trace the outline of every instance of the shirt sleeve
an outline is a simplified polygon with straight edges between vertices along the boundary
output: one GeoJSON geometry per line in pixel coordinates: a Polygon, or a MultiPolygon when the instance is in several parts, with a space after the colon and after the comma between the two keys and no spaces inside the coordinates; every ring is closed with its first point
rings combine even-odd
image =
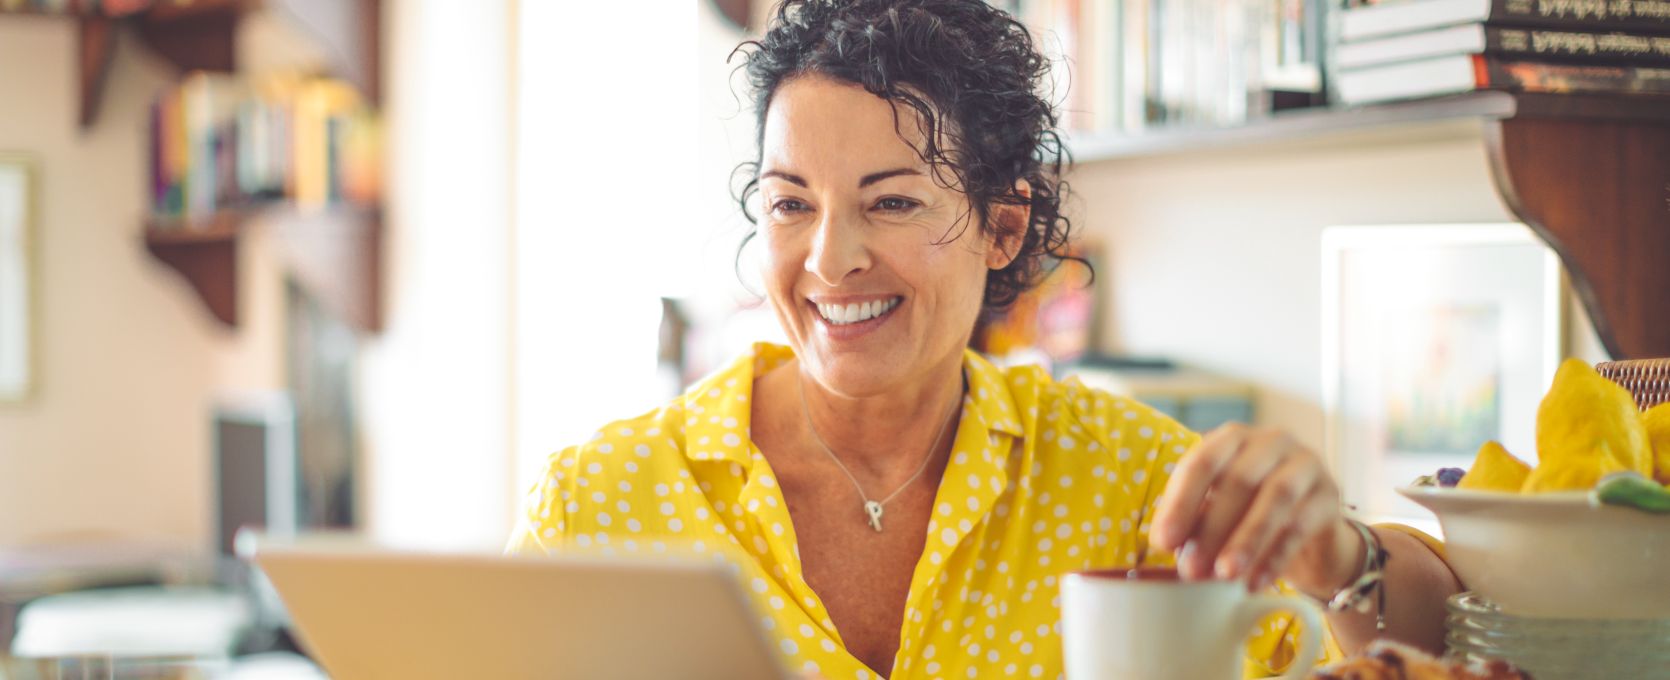
{"type": "Polygon", "coordinates": [[[525,496],[521,511],[505,548],[506,555],[541,555],[550,553],[564,542],[568,524],[568,514],[571,508],[580,447],[569,447],[550,456],[543,475],[529,490],[525,496]]]}

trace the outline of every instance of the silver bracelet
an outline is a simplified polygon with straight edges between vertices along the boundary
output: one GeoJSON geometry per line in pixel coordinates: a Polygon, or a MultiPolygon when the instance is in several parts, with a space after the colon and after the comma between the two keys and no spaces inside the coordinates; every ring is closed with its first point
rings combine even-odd
{"type": "Polygon", "coordinates": [[[1359,576],[1346,586],[1337,591],[1325,602],[1321,603],[1330,614],[1352,610],[1365,614],[1373,604],[1376,609],[1376,630],[1383,633],[1386,628],[1384,612],[1385,596],[1384,580],[1386,563],[1390,555],[1383,547],[1377,536],[1368,526],[1354,519],[1346,519],[1348,523],[1361,534],[1365,547],[1364,563],[1359,576]],[[1377,596],[1372,602],[1368,597],[1371,593],[1377,596]]]}

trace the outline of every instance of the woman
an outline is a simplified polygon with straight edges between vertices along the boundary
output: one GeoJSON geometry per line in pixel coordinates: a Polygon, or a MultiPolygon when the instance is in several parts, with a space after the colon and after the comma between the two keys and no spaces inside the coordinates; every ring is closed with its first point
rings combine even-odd
{"type": "MultiPolygon", "coordinates": [[[[1338,490],[1319,457],[1281,432],[1233,425],[1201,437],[1140,404],[1051,378],[1035,366],[1000,370],[966,348],[978,315],[1002,309],[1036,281],[1067,245],[1068,221],[1061,216],[1056,114],[1036,92],[1047,67],[1022,26],[980,0],[788,0],[745,56],[758,114],[760,155],[742,199],[761,241],[766,295],[790,341],[788,348],[762,344],[663,409],[606,426],[591,442],[556,453],[510,549],[536,552],[571,546],[647,551],[674,541],[733,554],[781,650],[793,666],[830,677],[1061,676],[1058,578],[1071,570],[1176,564],[1185,577],[1239,579],[1258,589],[1278,580],[1326,601],[1360,580],[1377,543],[1388,554],[1380,597],[1339,597],[1367,607],[1329,614],[1333,638],[1349,653],[1380,633],[1435,650],[1442,645],[1443,600],[1459,586],[1437,553],[1411,532],[1381,528],[1360,531],[1341,515],[1338,490]]],[[[1276,618],[1260,628],[1253,667],[1273,673],[1293,661],[1292,623],[1276,618]]]]}

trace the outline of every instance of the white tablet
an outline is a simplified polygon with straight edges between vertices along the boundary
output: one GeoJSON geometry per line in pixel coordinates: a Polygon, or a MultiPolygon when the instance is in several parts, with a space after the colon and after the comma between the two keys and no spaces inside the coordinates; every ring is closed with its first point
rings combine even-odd
{"type": "Polygon", "coordinates": [[[259,545],[253,559],[277,589],[304,646],[336,680],[458,678],[781,680],[788,677],[759,627],[757,617],[731,571],[719,562],[579,557],[507,557],[411,553],[365,547],[259,545]]]}

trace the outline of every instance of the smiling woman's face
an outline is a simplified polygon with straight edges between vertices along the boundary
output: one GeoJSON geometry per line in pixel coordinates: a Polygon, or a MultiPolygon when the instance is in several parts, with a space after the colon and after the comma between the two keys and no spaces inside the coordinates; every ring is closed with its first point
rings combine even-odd
{"type": "Polygon", "coordinates": [[[952,362],[958,362],[982,303],[986,270],[1007,264],[1008,258],[978,226],[965,195],[936,181],[914,146],[922,146],[914,111],[901,107],[896,129],[893,105],[857,86],[810,74],[782,84],[768,108],[762,135],[760,236],[766,248],[763,273],[768,296],[801,364],[826,390],[856,398],[909,389],[952,362]]]}

